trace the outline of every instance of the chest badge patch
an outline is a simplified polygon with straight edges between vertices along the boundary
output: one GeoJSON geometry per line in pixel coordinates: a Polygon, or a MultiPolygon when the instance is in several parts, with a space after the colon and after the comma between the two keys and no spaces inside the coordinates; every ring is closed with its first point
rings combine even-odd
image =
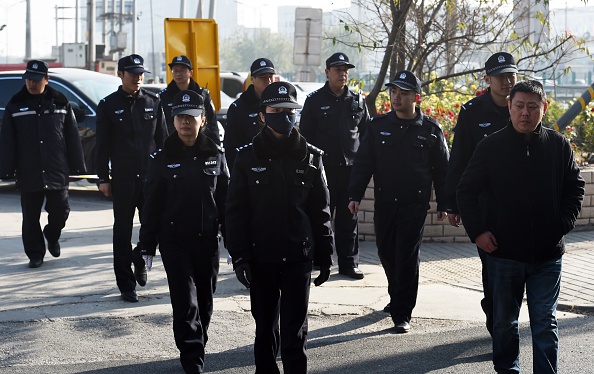
{"type": "Polygon", "coordinates": [[[120,110],[118,110],[114,111],[114,113],[119,115],[120,114],[124,113],[124,110],[122,109],[120,110]]]}
{"type": "Polygon", "coordinates": [[[319,108],[322,110],[326,110],[330,109],[330,106],[323,106],[319,108]]]}
{"type": "Polygon", "coordinates": [[[253,167],[255,168],[251,168],[251,170],[258,173],[266,171],[268,169],[265,167],[253,167]]]}
{"type": "Polygon", "coordinates": [[[206,166],[215,165],[217,164],[217,160],[211,160],[209,161],[205,161],[204,165],[206,166]]]}
{"type": "Polygon", "coordinates": [[[19,111],[23,112],[29,110],[29,108],[27,107],[23,107],[25,108],[20,108],[19,111]]]}
{"type": "Polygon", "coordinates": [[[381,130],[380,135],[385,136],[390,136],[392,135],[391,132],[388,132],[382,131],[381,130]]]}
{"type": "Polygon", "coordinates": [[[258,115],[258,113],[250,113],[248,116],[252,118],[257,117],[258,115]]]}
{"type": "Polygon", "coordinates": [[[296,169],[296,173],[299,174],[305,174],[305,170],[300,169],[296,169]]]}
{"type": "Polygon", "coordinates": [[[489,122],[485,122],[487,123],[481,123],[480,122],[479,127],[484,128],[491,126],[491,123],[489,122]]]}
{"type": "Polygon", "coordinates": [[[176,164],[171,164],[167,165],[168,168],[173,169],[179,168],[182,165],[178,163],[174,163],[176,164]]]}
{"type": "Polygon", "coordinates": [[[147,112],[153,112],[154,110],[154,108],[144,108],[144,111],[147,112]]]}

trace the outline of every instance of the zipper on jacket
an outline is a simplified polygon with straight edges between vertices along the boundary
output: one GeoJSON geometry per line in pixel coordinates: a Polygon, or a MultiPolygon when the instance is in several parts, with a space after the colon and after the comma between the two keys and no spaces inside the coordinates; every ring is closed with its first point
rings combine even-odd
{"type": "Polygon", "coordinates": [[[526,143],[526,154],[529,158],[530,156],[529,143],[526,143]]]}

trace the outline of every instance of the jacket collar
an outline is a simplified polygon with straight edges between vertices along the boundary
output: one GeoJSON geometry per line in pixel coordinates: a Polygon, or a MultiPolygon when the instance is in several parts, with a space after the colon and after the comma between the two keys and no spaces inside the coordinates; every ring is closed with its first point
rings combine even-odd
{"type": "MultiPolygon", "coordinates": [[[[171,99],[177,93],[181,91],[178,87],[174,80],[172,80],[168,85],[166,89],[167,91],[171,96],[171,99]]],[[[192,79],[194,78],[190,78],[190,82],[188,88],[188,90],[194,91],[200,93],[202,93],[200,91],[201,87],[198,85],[199,84],[192,79]]]]}
{"type": "Polygon", "coordinates": [[[264,127],[253,139],[253,150],[257,159],[273,159],[288,158],[299,162],[307,158],[308,154],[307,142],[304,137],[302,137],[295,127],[293,128],[290,135],[287,139],[283,139],[279,140],[275,138],[268,132],[267,127],[264,127]]]}
{"type": "MultiPolygon", "coordinates": [[[[46,85],[44,92],[40,95],[39,95],[42,99],[47,100],[53,100],[53,102],[60,105],[65,105],[69,103],[65,96],[58,91],[54,89],[50,86],[46,85]]],[[[18,102],[28,100],[34,98],[38,95],[31,95],[28,91],[25,84],[20,91],[11,98],[10,102],[18,102]]]]}
{"type": "Polygon", "coordinates": [[[203,133],[199,134],[195,144],[191,147],[185,147],[175,130],[164,142],[163,151],[167,159],[177,159],[184,156],[185,153],[200,158],[207,158],[216,156],[220,150],[215,143],[207,136],[203,133]]]}

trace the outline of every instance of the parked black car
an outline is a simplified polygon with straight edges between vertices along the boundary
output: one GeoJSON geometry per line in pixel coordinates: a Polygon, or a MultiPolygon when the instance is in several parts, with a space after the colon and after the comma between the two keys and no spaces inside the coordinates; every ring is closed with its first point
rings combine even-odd
{"type": "MultiPolygon", "coordinates": [[[[121,81],[118,77],[86,70],[70,68],[52,68],[49,72],[50,77],[49,85],[64,94],[70,102],[74,111],[78,123],[79,133],[83,148],[89,179],[96,178],[95,174],[96,118],[97,106],[100,100],[118,89],[121,81]]],[[[22,89],[25,82],[22,78],[24,71],[5,71],[0,73],[0,126],[1,126],[6,106],[12,96],[22,89]]]]}

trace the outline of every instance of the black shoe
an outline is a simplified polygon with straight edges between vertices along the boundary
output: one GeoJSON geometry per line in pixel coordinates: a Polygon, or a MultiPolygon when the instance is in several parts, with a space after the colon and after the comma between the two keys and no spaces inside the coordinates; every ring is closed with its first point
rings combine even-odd
{"type": "Polygon", "coordinates": [[[391,313],[391,306],[389,302],[383,309],[383,312],[387,313],[391,313]]]}
{"type": "Polygon", "coordinates": [[[344,275],[351,278],[359,280],[364,278],[364,273],[356,267],[352,267],[354,268],[343,269],[339,269],[339,274],[344,275]]]}
{"type": "Polygon", "coordinates": [[[60,245],[58,241],[52,243],[48,242],[48,250],[53,257],[59,257],[61,253],[61,249],[60,245]]]}
{"type": "Polygon", "coordinates": [[[134,274],[136,281],[138,285],[143,287],[146,285],[147,281],[148,270],[144,262],[142,266],[138,266],[134,265],[134,274]]]}
{"type": "Polygon", "coordinates": [[[410,329],[410,324],[408,321],[404,320],[397,323],[395,323],[395,329],[396,333],[408,333],[410,329]]]}
{"type": "Polygon", "coordinates": [[[31,259],[28,266],[30,268],[38,268],[42,266],[43,262],[43,258],[39,259],[31,259]]]}
{"type": "Polygon", "coordinates": [[[138,302],[139,300],[136,291],[132,290],[132,291],[121,292],[121,297],[124,301],[131,302],[138,302]]]}

